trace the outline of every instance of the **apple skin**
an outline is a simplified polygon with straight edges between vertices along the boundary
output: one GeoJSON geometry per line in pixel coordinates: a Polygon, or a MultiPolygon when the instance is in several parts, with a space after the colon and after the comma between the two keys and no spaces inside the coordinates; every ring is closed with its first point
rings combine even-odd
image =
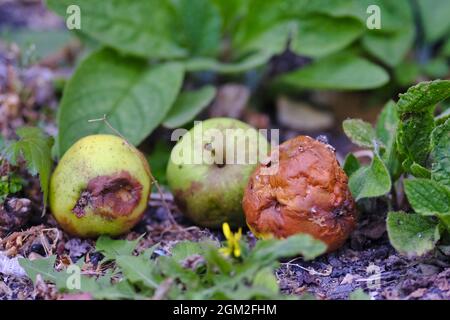
{"type": "MultiPolygon", "coordinates": [[[[200,164],[178,164],[173,161],[173,155],[185,152],[192,155],[205,151],[205,144],[209,139],[203,135],[204,142],[196,145],[189,139],[181,138],[173,149],[167,168],[167,176],[168,184],[174,195],[176,202],[183,214],[196,224],[200,226],[212,228],[220,228],[225,221],[233,227],[245,226],[245,219],[242,207],[242,199],[249,177],[258,164],[231,164],[225,162],[223,166],[203,160],[200,164]]],[[[235,129],[252,130],[258,135],[261,146],[270,152],[270,146],[266,138],[255,129],[247,124],[238,120],[230,118],[212,118],[201,122],[204,132],[210,129],[218,130],[224,134],[226,129],[235,129]]],[[[225,153],[232,151],[229,145],[224,144],[223,149],[225,153]]],[[[197,125],[189,131],[192,136],[197,125]]],[[[244,154],[249,155],[248,148],[244,154]]]]}
{"type": "Polygon", "coordinates": [[[83,238],[96,237],[103,234],[113,236],[127,232],[139,221],[147,206],[151,183],[151,175],[148,163],[142,154],[134,147],[121,138],[113,135],[104,135],[98,134],[85,137],[79,140],[65,153],[51,177],[49,202],[52,213],[62,228],[70,234],[83,238]]]}

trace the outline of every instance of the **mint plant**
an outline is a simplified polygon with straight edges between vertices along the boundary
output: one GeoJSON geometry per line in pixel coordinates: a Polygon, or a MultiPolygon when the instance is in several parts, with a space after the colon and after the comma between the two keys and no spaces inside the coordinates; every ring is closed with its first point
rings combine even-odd
{"type": "Polygon", "coordinates": [[[347,156],[344,167],[349,177],[349,186],[356,199],[379,197],[389,193],[398,179],[403,176],[403,188],[409,203],[414,212],[407,214],[403,212],[388,212],[387,229],[392,245],[399,251],[408,255],[421,255],[432,250],[441,236],[450,230],[450,119],[446,116],[435,116],[436,105],[450,97],[450,80],[437,80],[430,82],[423,82],[410,88],[405,94],[401,94],[397,103],[389,102],[384,108],[374,130],[370,124],[358,119],[344,120],[343,127],[348,137],[358,146],[370,148],[373,152],[373,158],[370,166],[361,166],[355,156],[351,154],[347,156]]]}

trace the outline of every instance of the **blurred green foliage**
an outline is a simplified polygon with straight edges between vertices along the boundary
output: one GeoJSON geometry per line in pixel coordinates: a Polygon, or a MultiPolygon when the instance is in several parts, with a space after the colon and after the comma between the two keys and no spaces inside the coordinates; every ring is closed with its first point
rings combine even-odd
{"type": "Polygon", "coordinates": [[[86,0],[47,0],[48,6],[63,17],[67,17],[66,9],[70,5],[79,5],[81,14],[81,30],[76,30],[83,38],[107,48],[96,50],[79,64],[74,76],[66,86],[60,110],[59,125],[60,135],[57,142],[60,156],[77,139],[84,135],[108,131],[104,125],[86,125],[87,120],[108,114],[113,125],[135,144],[139,143],[161,123],[170,123],[175,119],[178,126],[191,121],[202,108],[199,103],[177,104],[179,94],[183,103],[187,101],[181,91],[183,79],[195,72],[204,71],[215,73],[244,73],[257,69],[268,69],[270,58],[287,50],[311,60],[310,64],[297,70],[291,70],[268,81],[298,89],[319,89],[358,90],[379,88],[387,84],[405,86],[414,82],[422,74],[433,78],[441,76],[448,72],[449,23],[442,11],[447,13],[448,1],[442,0],[424,1],[396,0],[272,0],[164,0],[108,0],[97,2],[86,0]],[[175,63],[179,67],[173,72],[164,72],[163,84],[149,83],[148,79],[155,70],[164,70],[175,63]],[[380,29],[369,29],[370,21],[374,21],[373,4],[380,9],[380,29]]]}

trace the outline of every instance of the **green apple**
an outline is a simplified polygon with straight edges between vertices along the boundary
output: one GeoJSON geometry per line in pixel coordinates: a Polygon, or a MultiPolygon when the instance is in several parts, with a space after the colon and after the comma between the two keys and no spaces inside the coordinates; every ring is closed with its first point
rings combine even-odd
{"type": "Polygon", "coordinates": [[[242,207],[242,199],[249,177],[261,159],[269,153],[270,146],[265,136],[252,127],[241,121],[229,118],[212,118],[196,124],[189,132],[182,136],[172,151],[167,169],[167,178],[169,186],[181,211],[191,220],[198,225],[213,228],[219,228],[225,221],[234,227],[246,225],[242,207]]]}
{"type": "Polygon", "coordinates": [[[128,231],[139,221],[147,206],[151,183],[151,175],[149,166],[145,158],[137,149],[121,138],[111,135],[92,135],[83,138],[78,141],[65,153],[51,177],[50,188],[50,208],[55,218],[64,230],[73,235],[81,237],[94,237],[104,234],[115,236],[128,231]]]}

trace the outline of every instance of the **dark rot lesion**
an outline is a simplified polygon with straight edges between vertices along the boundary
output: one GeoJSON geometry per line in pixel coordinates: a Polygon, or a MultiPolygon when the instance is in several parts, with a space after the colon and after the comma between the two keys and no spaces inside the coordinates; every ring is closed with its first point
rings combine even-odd
{"type": "Polygon", "coordinates": [[[130,215],[138,205],[141,199],[143,186],[126,171],[121,171],[120,173],[107,176],[99,176],[90,180],[86,189],[82,191],[78,200],[72,211],[78,218],[85,216],[89,208],[93,213],[103,217],[111,219],[130,215]]]}

